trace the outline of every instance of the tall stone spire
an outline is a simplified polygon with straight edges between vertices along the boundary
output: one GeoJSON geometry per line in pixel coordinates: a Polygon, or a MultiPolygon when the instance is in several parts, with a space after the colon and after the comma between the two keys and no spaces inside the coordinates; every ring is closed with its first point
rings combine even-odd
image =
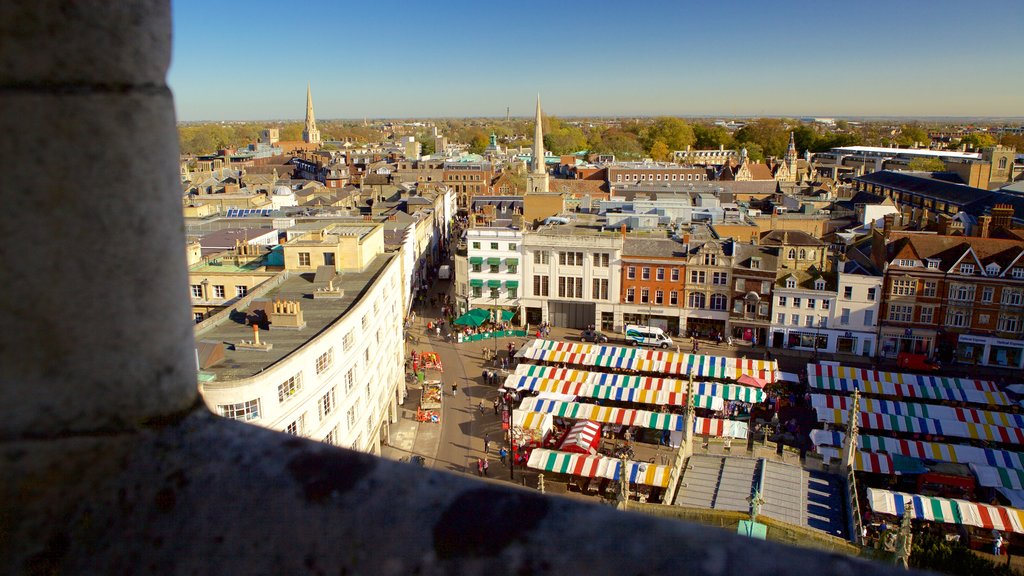
{"type": "Polygon", "coordinates": [[[309,84],[307,84],[307,97],[305,123],[305,127],[302,136],[304,142],[314,144],[320,144],[321,138],[318,128],[317,130],[311,94],[311,89],[309,84]]]}
{"type": "Polygon", "coordinates": [[[544,193],[549,191],[548,186],[548,174],[545,166],[542,121],[542,111],[539,93],[537,97],[535,124],[535,132],[532,156],[532,167],[527,179],[527,193],[539,192],[544,193]]]}
{"type": "Polygon", "coordinates": [[[795,161],[797,158],[797,152],[795,144],[794,132],[791,132],[790,136],[791,136],[788,148],[784,159],[788,162],[791,161],[795,161]]]}

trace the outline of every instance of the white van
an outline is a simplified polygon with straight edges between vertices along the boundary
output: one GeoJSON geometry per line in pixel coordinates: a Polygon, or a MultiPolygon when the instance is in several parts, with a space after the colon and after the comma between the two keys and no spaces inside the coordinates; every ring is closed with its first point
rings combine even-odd
{"type": "Polygon", "coordinates": [[[664,349],[675,346],[672,339],[666,335],[661,328],[638,325],[627,325],[625,331],[625,336],[628,342],[634,345],[642,345],[659,347],[664,349]]]}

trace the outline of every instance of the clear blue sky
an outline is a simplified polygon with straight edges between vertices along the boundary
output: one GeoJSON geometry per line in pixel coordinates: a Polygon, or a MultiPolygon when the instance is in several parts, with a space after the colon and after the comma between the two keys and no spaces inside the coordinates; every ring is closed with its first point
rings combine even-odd
{"type": "Polygon", "coordinates": [[[169,77],[180,120],[295,119],[303,117],[306,82],[311,82],[317,118],[503,116],[508,105],[513,116],[530,116],[536,92],[541,93],[546,113],[557,115],[745,115],[1024,116],[1024,57],[1020,49],[1024,31],[1024,0],[731,0],[715,2],[685,0],[645,1],[536,2],[312,1],[301,2],[173,0],[174,54],[169,77]]]}

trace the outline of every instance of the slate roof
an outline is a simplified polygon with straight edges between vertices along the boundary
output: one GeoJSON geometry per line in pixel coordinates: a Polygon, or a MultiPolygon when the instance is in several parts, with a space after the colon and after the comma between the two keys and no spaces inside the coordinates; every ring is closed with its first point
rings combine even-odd
{"type": "Polygon", "coordinates": [[[893,232],[887,245],[887,261],[894,261],[908,246],[919,259],[938,259],[942,270],[947,271],[966,254],[968,250],[973,250],[983,268],[993,262],[999,265],[1001,274],[1024,250],[1024,242],[1006,239],[907,233],[893,232]]]}
{"type": "Polygon", "coordinates": [[[805,232],[797,230],[774,230],[763,236],[760,243],[766,246],[812,246],[816,247],[825,246],[822,241],[805,232]]]}
{"type": "Polygon", "coordinates": [[[686,254],[684,247],[681,243],[671,239],[665,238],[636,238],[627,236],[624,242],[622,254],[623,258],[632,256],[671,257],[685,258],[686,254]]]}
{"type": "Polygon", "coordinates": [[[855,178],[855,181],[878,185],[893,189],[912,193],[922,196],[962,206],[994,194],[988,190],[953,183],[922,176],[918,173],[913,174],[909,173],[890,171],[880,171],[855,178]]]}
{"type": "Polygon", "coordinates": [[[740,268],[748,270],[753,270],[750,266],[750,262],[752,258],[757,257],[761,259],[760,267],[757,271],[774,271],[777,269],[778,255],[778,249],[760,245],[746,244],[738,242],[734,242],[733,253],[734,258],[733,263],[735,268],[740,268]]]}

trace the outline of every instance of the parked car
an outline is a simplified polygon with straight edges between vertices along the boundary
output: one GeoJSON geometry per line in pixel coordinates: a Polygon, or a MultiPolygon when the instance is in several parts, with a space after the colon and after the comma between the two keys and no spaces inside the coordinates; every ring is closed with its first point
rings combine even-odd
{"type": "Polygon", "coordinates": [[[584,330],[580,336],[581,341],[596,343],[607,343],[609,340],[607,336],[601,332],[593,330],[584,330]]]}

